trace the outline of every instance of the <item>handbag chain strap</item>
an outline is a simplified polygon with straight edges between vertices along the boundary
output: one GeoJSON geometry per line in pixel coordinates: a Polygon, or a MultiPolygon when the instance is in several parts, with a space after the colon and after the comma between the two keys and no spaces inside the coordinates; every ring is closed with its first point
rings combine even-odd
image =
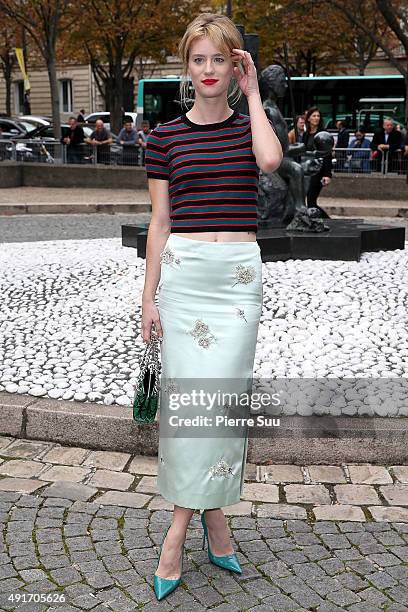
{"type": "Polygon", "coordinates": [[[159,389],[159,377],[161,370],[161,365],[159,357],[159,347],[161,339],[155,332],[152,332],[151,340],[147,345],[141,360],[140,367],[139,377],[139,381],[143,380],[145,373],[147,369],[154,370],[156,374],[155,379],[154,387],[153,389],[156,394],[159,389]]]}

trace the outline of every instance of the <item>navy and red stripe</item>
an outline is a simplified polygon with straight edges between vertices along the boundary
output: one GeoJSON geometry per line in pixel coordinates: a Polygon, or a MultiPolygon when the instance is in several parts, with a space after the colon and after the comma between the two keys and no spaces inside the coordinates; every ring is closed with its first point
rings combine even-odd
{"type": "Polygon", "coordinates": [[[184,115],[156,127],[149,135],[147,141],[145,163],[148,178],[167,180],[169,185],[171,232],[224,231],[257,231],[257,214],[259,170],[252,149],[252,140],[250,118],[236,110],[229,118],[222,122],[201,125],[193,123],[184,115]]]}

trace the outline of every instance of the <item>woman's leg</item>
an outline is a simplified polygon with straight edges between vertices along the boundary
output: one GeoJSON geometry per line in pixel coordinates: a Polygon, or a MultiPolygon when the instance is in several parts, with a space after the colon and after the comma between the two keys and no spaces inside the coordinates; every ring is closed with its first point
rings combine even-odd
{"type": "Polygon", "coordinates": [[[310,184],[307,195],[307,208],[315,207],[320,211],[321,217],[326,218],[330,218],[326,211],[320,207],[317,203],[317,199],[321,191],[323,186],[321,182],[322,174],[312,175],[311,179],[310,184]]]}
{"type": "Polygon", "coordinates": [[[321,191],[322,187],[321,180],[322,176],[319,172],[318,174],[312,176],[310,182],[309,188],[307,194],[307,205],[310,209],[310,207],[317,207],[317,199],[321,191]]]}
{"type": "Polygon", "coordinates": [[[210,551],[216,556],[222,556],[232,554],[234,551],[230,539],[229,531],[225,516],[221,508],[216,508],[214,509],[209,509],[205,510],[205,519],[208,530],[208,536],[210,551]]]}
{"type": "Polygon", "coordinates": [[[176,579],[180,577],[182,554],[187,528],[195,510],[174,505],[173,519],[162,546],[159,564],[155,573],[162,578],[172,579],[176,579]]]}

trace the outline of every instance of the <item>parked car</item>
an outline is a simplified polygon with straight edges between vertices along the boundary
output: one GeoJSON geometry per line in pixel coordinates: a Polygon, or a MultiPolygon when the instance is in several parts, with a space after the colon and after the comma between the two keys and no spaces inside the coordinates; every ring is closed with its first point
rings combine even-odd
{"type": "MultiPolygon", "coordinates": [[[[49,140],[55,140],[54,128],[52,124],[51,125],[38,127],[32,134],[31,137],[36,139],[39,138],[49,140]]],[[[71,127],[67,124],[62,124],[61,127],[62,138],[68,135],[71,127]]],[[[82,126],[84,131],[85,137],[86,138],[90,136],[93,130],[93,128],[89,126],[82,126]]]]}
{"type": "Polygon", "coordinates": [[[35,128],[42,126],[48,126],[52,124],[52,119],[48,117],[33,115],[19,115],[15,119],[27,124],[31,125],[35,128]]]}
{"type": "Polygon", "coordinates": [[[0,116],[0,128],[2,131],[2,139],[10,139],[23,137],[27,137],[29,130],[29,126],[20,121],[7,117],[0,116]]]}

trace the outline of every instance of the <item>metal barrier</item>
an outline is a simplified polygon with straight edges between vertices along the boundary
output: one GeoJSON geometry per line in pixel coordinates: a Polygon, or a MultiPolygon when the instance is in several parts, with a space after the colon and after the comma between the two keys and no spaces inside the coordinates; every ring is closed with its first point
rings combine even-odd
{"type": "Polygon", "coordinates": [[[91,145],[84,143],[74,147],[62,144],[58,141],[26,140],[13,141],[2,139],[0,143],[0,161],[8,160],[22,162],[40,162],[58,164],[97,164],[133,166],[144,165],[144,149],[138,145],[121,145],[116,143],[109,145],[91,145]]]}
{"type": "Polygon", "coordinates": [[[372,151],[370,148],[348,149],[344,149],[336,148],[334,151],[334,156],[332,162],[333,170],[335,174],[341,173],[368,174],[373,172],[372,155],[372,151]]]}
{"type": "MultiPolygon", "coordinates": [[[[109,145],[90,145],[85,143],[75,147],[71,147],[56,141],[28,140],[11,140],[1,139],[0,144],[0,161],[8,160],[22,162],[39,162],[57,164],[98,164],[124,166],[139,166],[144,165],[145,149],[138,145],[121,145],[116,143],[109,145]]],[[[408,173],[408,156],[402,149],[395,152],[374,152],[368,148],[335,148],[332,161],[334,174],[350,173],[355,175],[366,174],[387,175],[408,173]]]]}
{"type": "Polygon", "coordinates": [[[408,174],[408,155],[402,150],[398,150],[395,152],[388,152],[387,169],[387,174],[400,174],[398,175],[408,174]]]}
{"type": "Polygon", "coordinates": [[[61,164],[66,162],[65,146],[57,141],[25,140],[16,141],[6,140],[0,140],[0,160],[7,160],[20,162],[53,163],[61,164]]]}
{"type": "Polygon", "coordinates": [[[359,174],[369,174],[374,173],[377,175],[408,174],[408,156],[400,149],[394,152],[387,151],[383,152],[377,151],[373,152],[371,148],[337,148],[334,150],[333,165],[333,170],[334,174],[346,173],[359,174]]]}

